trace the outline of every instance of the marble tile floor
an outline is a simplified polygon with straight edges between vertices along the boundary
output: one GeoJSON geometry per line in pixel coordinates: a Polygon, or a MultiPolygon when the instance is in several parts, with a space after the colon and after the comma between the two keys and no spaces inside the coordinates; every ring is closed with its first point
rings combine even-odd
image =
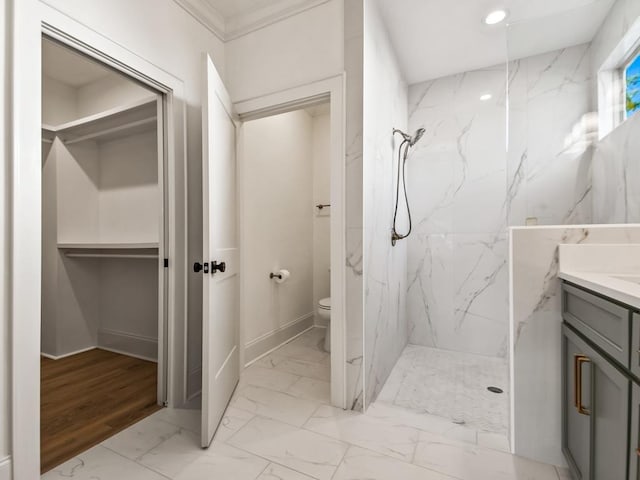
{"type": "Polygon", "coordinates": [[[418,417],[405,409],[383,404],[373,404],[366,415],[330,407],[328,378],[329,360],[320,347],[323,330],[314,329],[249,367],[243,372],[239,386],[210,448],[199,448],[200,411],[164,409],[44,475],[45,480],[69,479],[86,480],[126,479],[131,480],[198,480],[215,479],[248,480],[431,480],[501,480],[561,480],[566,472],[553,467],[428,431],[428,422],[415,423],[418,417]]]}

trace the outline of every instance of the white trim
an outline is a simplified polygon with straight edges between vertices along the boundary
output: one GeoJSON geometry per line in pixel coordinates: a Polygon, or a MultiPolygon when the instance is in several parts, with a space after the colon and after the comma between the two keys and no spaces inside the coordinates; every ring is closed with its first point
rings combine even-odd
{"type": "Polygon", "coordinates": [[[96,349],[114,353],[117,354],[142,360],[147,361],[154,363],[158,363],[156,359],[151,358],[140,355],[126,351],[121,350],[108,347],[101,346],[96,348],[96,349]]]}
{"type": "Polygon", "coordinates": [[[54,360],[58,360],[66,358],[75,355],[87,352],[93,350],[97,349],[99,347],[94,346],[90,346],[85,348],[74,351],[60,355],[58,355],[58,356],[41,352],[41,357],[44,357],[48,359],[54,360]]]}
{"type": "Polygon", "coordinates": [[[598,138],[601,140],[626,121],[626,105],[624,101],[626,97],[626,86],[623,82],[625,72],[620,70],[625,68],[630,58],[640,50],[640,17],[630,27],[607,58],[600,67],[597,74],[598,122],[598,138]]]}
{"type": "Polygon", "coordinates": [[[38,0],[15,0],[8,3],[12,9],[12,30],[7,38],[11,49],[11,97],[10,128],[11,156],[9,160],[10,232],[10,295],[12,376],[12,415],[11,419],[13,478],[23,480],[34,480],[40,477],[40,348],[41,286],[38,277],[41,267],[41,97],[41,27],[37,12],[41,9],[38,0]]]}
{"type": "Polygon", "coordinates": [[[12,466],[11,457],[7,457],[0,460],[0,480],[12,480],[12,466]]]}
{"type": "Polygon", "coordinates": [[[297,5],[293,5],[283,8],[276,6],[267,6],[263,8],[249,11],[246,13],[227,19],[225,26],[225,41],[233,40],[274,24],[286,19],[300,14],[329,2],[330,0],[307,0],[305,1],[299,1],[297,5]]]}
{"type": "Polygon", "coordinates": [[[245,364],[244,368],[248,367],[271,354],[276,351],[283,346],[293,341],[299,337],[303,335],[309,331],[315,328],[323,328],[314,326],[316,325],[311,325],[311,326],[300,332],[294,336],[276,346],[248,362],[245,364]]]}
{"type": "Polygon", "coordinates": [[[281,326],[276,329],[262,335],[250,341],[245,343],[245,348],[253,346],[278,333],[286,330],[295,325],[308,319],[314,315],[314,312],[310,312],[295,319],[281,326]]]}
{"type": "Polygon", "coordinates": [[[184,342],[187,314],[186,292],[187,233],[185,121],[186,113],[184,81],[41,1],[35,0],[11,1],[11,75],[10,200],[10,220],[11,262],[8,270],[10,275],[12,396],[12,445],[14,478],[33,480],[40,478],[40,380],[40,282],[33,282],[33,272],[39,272],[41,264],[41,191],[41,40],[44,28],[47,34],[100,61],[165,93],[167,113],[165,118],[168,164],[167,177],[173,180],[168,186],[169,209],[167,216],[170,227],[168,251],[169,265],[167,301],[168,356],[167,375],[167,401],[170,407],[185,404],[186,352],[184,342]]]}
{"type": "MultiPolygon", "coordinates": [[[[345,147],[346,110],[345,101],[345,74],[341,75],[236,103],[235,110],[241,118],[251,118],[256,112],[265,117],[267,112],[282,113],[283,106],[302,105],[306,99],[312,101],[328,95],[330,102],[331,195],[330,202],[332,206],[331,225],[331,289],[332,308],[331,349],[331,392],[332,404],[337,407],[346,408],[346,274],[346,238],[345,147]]],[[[241,272],[245,269],[244,261],[243,222],[241,215],[240,222],[240,241],[241,272]]],[[[242,272],[241,275],[241,326],[245,323],[245,315],[243,305],[246,295],[242,272]]],[[[239,169],[239,179],[243,174],[244,163],[242,149],[238,147],[239,169]]],[[[240,186],[239,192],[241,210],[243,190],[240,186]]],[[[241,363],[244,363],[244,347],[241,351],[241,363]]],[[[241,147],[241,136],[239,136],[239,147],[241,147]]]]}
{"type": "Polygon", "coordinates": [[[312,312],[301,317],[255,339],[249,342],[244,345],[244,355],[243,360],[248,363],[252,363],[257,358],[261,358],[268,351],[272,351],[280,346],[289,342],[301,334],[314,326],[314,313],[312,312]]]}
{"type": "Polygon", "coordinates": [[[208,0],[173,0],[182,8],[223,42],[227,42],[261,29],[329,2],[330,0],[306,0],[288,1],[289,5],[284,5],[283,0],[257,9],[253,8],[245,13],[226,18],[208,0]]]}
{"type": "Polygon", "coordinates": [[[189,15],[206,28],[219,39],[224,42],[226,40],[225,29],[226,31],[225,19],[210,3],[205,0],[174,0],[176,4],[186,11],[189,15]]]}
{"type": "Polygon", "coordinates": [[[146,336],[139,335],[108,329],[98,328],[97,340],[98,348],[113,352],[158,363],[158,339],[146,336]]]}

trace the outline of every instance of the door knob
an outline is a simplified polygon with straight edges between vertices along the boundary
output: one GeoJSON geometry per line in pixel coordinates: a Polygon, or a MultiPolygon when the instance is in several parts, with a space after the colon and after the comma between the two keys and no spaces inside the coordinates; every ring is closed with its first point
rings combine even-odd
{"type": "Polygon", "coordinates": [[[195,262],[193,266],[194,273],[198,273],[202,271],[206,274],[209,273],[209,264],[205,262],[204,264],[198,263],[200,262],[195,262]]]}
{"type": "Polygon", "coordinates": [[[218,263],[217,261],[212,261],[211,264],[211,273],[214,274],[218,271],[222,273],[226,272],[226,264],[227,263],[223,262],[218,263]]]}

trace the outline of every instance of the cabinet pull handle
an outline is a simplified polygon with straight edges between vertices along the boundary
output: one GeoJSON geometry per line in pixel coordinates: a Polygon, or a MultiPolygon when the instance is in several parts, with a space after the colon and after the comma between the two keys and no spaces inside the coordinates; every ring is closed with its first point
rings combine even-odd
{"type": "Polygon", "coordinates": [[[587,356],[583,355],[574,355],[574,393],[575,407],[579,414],[586,415],[590,415],[590,411],[583,406],[582,401],[582,365],[585,363],[590,363],[591,361],[587,356]]]}

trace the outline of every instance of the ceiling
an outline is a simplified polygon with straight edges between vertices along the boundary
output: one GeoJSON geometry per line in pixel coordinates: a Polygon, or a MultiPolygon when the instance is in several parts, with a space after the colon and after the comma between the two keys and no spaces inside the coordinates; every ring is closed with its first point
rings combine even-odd
{"type": "Polygon", "coordinates": [[[114,74],[111,70],[77,53],[54,42],[42,39],[42,64],[43,74],[60,82],[76,88],[80,87],[114,74]]]}
{"type": "Polygon", "coordinates": [[[383,17],[407,82],[413,84],[435,78],[504,63],[507,58],[512,60],[589,42],[593,39],[615,0],[378,0],[383,17]],[[510,14],[506,25],[487,26],[482,22],[486,14],[498,8],[507,8],[510,14]]]}

